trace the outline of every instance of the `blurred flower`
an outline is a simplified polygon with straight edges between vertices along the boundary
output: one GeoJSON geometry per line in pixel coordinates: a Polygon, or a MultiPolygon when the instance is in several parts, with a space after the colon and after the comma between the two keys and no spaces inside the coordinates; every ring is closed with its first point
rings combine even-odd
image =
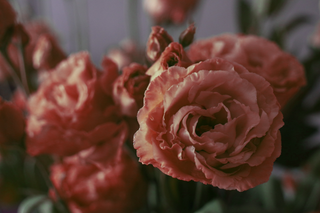
{"type": "Polygon", "coordinates": [[[319,49],[320,49],[320,23],[318,23],[314,31],[309,40],[310,43],[312,47],[319,49]]]}
{"type": "MultiPolygon", "coordinates": [[[[39,38],[45,34],[50,34],[54,39],[54,33],[51,31],[46,23],[39,21],[32,21],[34,22],[29,22],[23,25],[18,25],[16,31],[16,35],[13,39],[13,42],[8,45],[7,49],[9,56],[13,63],[13,65],[16,70],[20,70],[19,49],[14,42],[21,38],[22,44],[26,44],[24,52],[25,59],[24,60],[25,69],[27,73],[27,77],[32,77],[32,74],[35,70],[33,63],[33,53],[39,38]]],[[[5,62],[2,56],[0,56],[0,80],[2,80],[8,76],[10,72],[9,73],[9,68],[5,62]]]]}
{"type": "Polygon", "coordinates": [[[181,24],[187,19],[191,12],[193,12],[199,1],[200,0],[144,0],[144,7],[145,9],[153,19],[156,24],[168,23],[181,24]]]}
{"type": "Polygon", "coordinates": [[[8,36],[9,30],[13,30],[13,27],[16,21],[16,14],[9,2],[6,0],[0,0],[0,21],[1,19],[0,26],[0,46],[2,46],[6,44],[9,40],[11,38],[5,38],[8,36]]]}
{"type": "MultiPolygon", "coordinates": [[[[102,72],[98,71],[91,62],[88,52],[81,52],[70,56],[59,64],[55,69],[50,72],[50,76],[41,83],[39,89],[30,97],[28,106],[29,112],[29,117],[27,123],[27,132],[28,136],[26,141],[28,153],[32,155],[47,154],[55,154],[61,156],[72,155],[82,150],[102,142],[107,141],[114,136],[114,134],[122,128],[122,123],[119,116],[119,112],[112,99],[112,91],[106,92],[105,89],[110,87],[102,86],[113,82],[104,76],[114,76],[108,74],[109,70],[102,72]]],[[[114,69],[109,71],[114,72],[114,69]]]]}
{"type": "Polygon", "coordinates": [[[139,209],[145,204],[146,198],[147,186],[139,170],[138,162],[125,150],[121,150],[117,159],[106,146],[95,150],[101,154],[95,153],[95,155],[102,157],[95,161],[87,163],[76,157],[66,157],[62,163],[51,166],[51,179],[60,196],[67,204],[72,213],[99,213],[103,212],[114,213],[129,213],[139,209]]]}
{"type": "Polygon", "coordinates": [[[55,39],[52,35],[48,34],[42,34],[38,39],[33,52],[33,64],[34,68],[41,70],[50,70],[56,67],[56,65],[66,58],[66,56],[62,49],[60,48],[55,39]]]}
{"type": "Polygon", "coordinates": [[[12,99],[12,101],[16,107],[20,109],[22,112],[27,111],[27,98],[26,96],[20,88],[17,88],[14,92],[11,99],[12,99]]]}
{"type": "Polygon", "coordinates": [[[181,44],[174,42],[173,42],[169,44],[169,45],[163,52],[160,57],[148,70],[146,74],[151,76],[151,80],[153,79],[169,68],[169,67],[174,66],[187,67],[192,64],[192,63],[185,52],[181,44]]]}
{"type": "Polygon", "coordinates": [[[124,68],[122,67],[128,66],[132,63],[134,62],[141,63],[143,59],[142,54],[137,45],[134,41],[130,40],[125,40],[120,43],[120,47],[117,48],[113,48],[109,50],[107,56],[113,60],[118,66],[119,70],[121,70],[124,68]]]}
{"type": "Polygon", "coordinates": [[[130,66],[124,68],[122,75],[118,77],[114,83],[113,90],[113,97],[116,104],[120,107],[122,114],[131,117],[136,117],[138,110],[143,106],[143,101],[144,93],[148,85],[150,80],[150,76],[146,75],[147,67],[133,62],[130,66]]]}
{"type": "Polygon", "coordinates": [[[146,54],[150,61],[151,60],[153,62],[159,59],[161,54],[170,43],[174,41],[173,40],[172,38],[167,32],[164,28],[157,26],[153,26],[147,42],[146,54]]]}
{"type": "Polygon", "coordinates": [[[282,51],[275,43],[260,37],[249,35],[240,35],[224,34],[222,35],[198,41],[191,45],[187,53],[190,59],[194,62],[202,61],[214,57],[221,57],[238,63],[246,67],[249,71],[260,75],[266,79],[271,85],[278,100],[283,108],[289,99],[303,86],[306,84],[306,80],[303,66],[300,63],[295,57],[282,51]]]}
{"type": "Polygon", "coordinates": [[[134,138],[134,145],[141,163],[152,164],[166,174],[185,181],[191,180],[213,185],[223,189],[243,191],[254,187],[267,181],[272,171],[274,161],[281,153],[281,138],[279,128],[283,126],[282,117],[279,105],[268,82],[259,75],[249,72],[242,66],[217,57],[193,65],[186,68],[174,66],[169,68],[151,81],[145,93],[144,104],[137,116],[140,127],[134,138]]]}
{"type": "Polygon", "coordinates": [[[4,144],[8,144],[14,142],[19,142],[22,138],[24,136],[25,128],[25,120],[23,115],[21,111],[13,104],[5,101],[0,98],[0,145],[4,144]]]}

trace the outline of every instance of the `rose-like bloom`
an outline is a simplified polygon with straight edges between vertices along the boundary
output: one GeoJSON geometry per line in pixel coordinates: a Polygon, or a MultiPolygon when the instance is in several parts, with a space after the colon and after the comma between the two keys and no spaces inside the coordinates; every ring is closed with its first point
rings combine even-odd
{"type": "Polygon", "coordinates": [[[283,124],[279,105],[268,82],[260,76],[249,72],[242,66],[219,58],[213,58],[185,68],[175,66],[162,73],[150,83],[145,93],[144,104],[137,116],[140,127],[134,138],[134,145],[141,163],[151,164],[172,177],[187,181],[191,180],[213,185],[223,189],[243,191],[265,182],[269,179],[275,159],[281,154],[281,137],[279,129],[283,124]]]}
{"type": "Polygon", "coordinates": [[[62,49],[59,46],[56,41],[54,37],[53,37],[49,34],[44,34],[38,39],[33,52],[33,64],[34,68],[44,70],[50,70],[56,67],[56,65],[66,58],[66,56],[62,49]]]}
{"type": "Polygon", "coordinates": [[[4,42],[8,42],[9,40],[5,39],[6,35],[10,29],[11,27],[12,29],[12,31],[16,20],[16,14],[9,2],[6,0],[0,0],[0,41],[0,46],[4,45],[4,42]]]}
{"type": "MultiPolygon", "coordinates": [[[[102,145],[94,150],[94,152],[90,153],[93,158],[91,162],[84,162],[78,157],[66,157],[62,163],[51,166],[51,179],[60,196],[67,204],[72,213],[100,213],[104,212],[113,213],[126,213],[133,212],[143,206],[146,200],[147,185],[140,172],[138,162],[125,150],[110,150],[109,146],[102,145]]],[[[123,144],[124,138],[121,132],[120,137],[116,137],[114,141],[118,144],[123,144]]]]}
{"type": "Polygon", "coordinates": [[[24,134],[25,130],[25,120],[23,115],[21,111],[13,104],[5,101],[0,98],[0,144],[4,144],[14,142],[19,142],[22,138],[24,134]]]}
{"type": "Polygon", "coordinates": [[[151,76],[151,80],[153,79],[169,68],[169,67],[174,66],[187,67],[192,64],[192,63],[185,52],[181,44],[174,42],[173,42],[169,44],[169,45],[164,51],[161,55],[159,59],[147,70],[146,74],[151,76]]]}
{"type": "Polygon", "coordinates": [[[181,24],[187,19],[190,14],[195,8],[196,7],[199,0],[144,0],[144,8],[149,14],[153,19],[156,24],[167,23],[181,24]]]}
{"type": "Polygon", "coordinates": [[[138,110],[142,107],[143,103],[144,92],[148,85],[150,80],[150,76],[146,75],[147,67],[133,62],[130,66],[124,68],[122,75],[118,77],[114,83],[113,88],[113,97],[116,104],[120,107],[122,114],[131,117],[136,117],[138,110]]]}
{"type": "Polygon", "coordinates": [[[103,84],[111,82],[104,75],[110,76],[107,69],[103,72],[98,71],[91,62],[88,52],[81,52],[70,56],[67,59],[61,62],[55,69],[50,72],[50,76],[41,83],[39,89],[30,97],[28,105],[29,113],[27,124],[27,151],[32,155],[45,154],[54,154],[62,156],[71,155],[111,138],[119,129],[123,128],[123,123],[119,118],[118,108],[114,105],[111,95],[113,91],[106,92],[103,84]]]}
{"type": "Polygon", "coordinates": [[[147,42],[146,53],[147,57],[153,62],[159,59],[161,54],[170,43],[174,41],[173,40],[172,38],[167,32],[164,28],[157,26],[153,26],[147,42]]]}
{"type": "Polygon", "coordinates": [[[190,46],[188,53],[189,58],[194,62],[202,61],[214,57],[221,57],[238,63],[246,67],[249,71],[260,75],[266,79],[271,85],[278,100],[282,107],[286,104],[289,99],[303,86],[306,84],[306,81],[303,67],[296,58],[289,54],[282,51],[275,43],[260,37],[249,35],[240,35],[224,34],[219,36],[218,36],[196,42],[190,46]]]}

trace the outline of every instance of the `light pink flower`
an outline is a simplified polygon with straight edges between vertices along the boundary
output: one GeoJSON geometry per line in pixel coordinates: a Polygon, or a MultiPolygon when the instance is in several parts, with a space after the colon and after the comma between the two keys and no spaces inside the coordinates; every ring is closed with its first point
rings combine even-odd
{"type": "Polygon", "coordinates": [[[296,58],[280,49],[275,43],[260,37],[249,35],[242,35],[224,34],[222,35],[198,41],[191,45],[187,53],[190,59],[194,62],[202,61],[214,57],[221,57],[238,63],[246,67],[249,71],[260,75],[266,79],[271,85],[278,100],[283,108],[288,101],[300,88],[306,84],[306,80],[303,67],[296,58]]]}
{"type": "Polygon", "coordinates": [[[88,52],[81,52],[70,56],[59,64],[55,69],[50,72],[50,76],[43,81],[37,91],[31,97],[29,101],[29,115],[27,125],[27,131],[28,137],[26,142],[28,151],[30,155],[47,154],[54,154],[62,156],[71,155],[97,144],[108,140],[123,127],[124,122],[120,119],[118,110],[112,99],[112,91],[106,91],[109,87],[104,87],[105,84],[112,83],[113,79],[108,78],[104,76],[111,77],[116,70],[105,70],[101,72],[91,63],[88,52]]]}
{"type": "Polygon", "coordinates": [[[163,72],[151,82],[145,93],[144,104],[137,116],[140,127],[134,138],[134,147],[141,162],[159,168],[162,172],[175,178],[187,181],[191,180],[213,185],[223,189],[243,191],[249,189],[267,181],[271,173],[275,159],[281,154],[281,140],[279,128],[283,126],[282,117],[279,105],[268,82],[260,76],[249,72],[242,66],[219,58],[213,58],[185,68],[174,66],[163,72]]]}
{"type": "Polygon", "coordinates": [[[123,130],[121,133],[110,142],[119,147],[111,150],[107,144],[99,145],[89,152],[84,154],[86,158],[92,161],[82,161],[81,157],[77,156],[64,158],[63,163],[55,164],[51,167],[51,179],[60,196],[67,204],[72,213],[100,213],[104,212],[117,213],[129,213],[139,209],[145,204],[147,192],[147,185],[140,172],[138,162],[125,150],[121,146],[126,138],[123,130]]]}

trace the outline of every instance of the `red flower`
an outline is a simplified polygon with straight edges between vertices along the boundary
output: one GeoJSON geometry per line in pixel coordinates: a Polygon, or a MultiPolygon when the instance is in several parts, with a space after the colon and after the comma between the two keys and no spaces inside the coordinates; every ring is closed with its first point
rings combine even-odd
{"type": "Polygon", "coordinates": [[[0,98],[0,144],[4,144],[14,142],[19,142],[22,138],[24,134],[25,130],[25,121],[24,117],[22,113],[16,106],[9,102],[6,102],[0,98]]]}
{"type": "Polygon", "coordinates": [[[185,68],[174,66],[163,72],[151,82],[145,93],[144,104],[137,116],[140,127],[134,138],[134,147],[141,162],[145,164],[151,164],[172,177],[187,181],[193,180],[225,189],[243,191],[265,182],[269,179],[275,159],[281,154],[281,141],[279,129],[283,124],[279,105],[268,82],[259,75],[248,72],[243,66],[218,58],[214,58],[185,68]]]}
{"type": "Polygon", "coordinates": [[[191,45],[189,50],[188,55],[193,62],[203,61],[204,60],[215,57],[221,57],[238,63],[246,67],[249,71],[260,75],[266,79],[271,85],[278,100],[282,107],[286,104],[289,99],[303,86],[306,84],[306,81],[303,67],[296,58],[289,54],[284,52],[274,43],[266,39],[251,35],[239,35],[225,34],[222,35],[199,41],[191,45]]]}
{"type": "Polygon", "coordinates": [[[167,23],[182,24],[187,18],[190,14],[195,8],[199,1],[200,0],[144,0],[144,7],[145,9],[153,19],[154,20],[156,24],[167,23]]]}
{"type": "Polygon", "coordinates": [[[120,134],[111,141],[107,142],[117,146],[111,149],[107,143],[100,145],[96,147],[88,153],[84,153],[86,159],[90,159],[90,162],[81,160],[81,152],[78,156],[66,157],[62,163],[51,166],[51,179],[60,196],[68,205],[72,213],[100,213],[104,212],[117,213],[124,213],[133,212],[139,209],[145,203],[146,199],[147,186],[139,170],[139,166],[136,160],[130,156],[128,152],[121,147],[125,139],[125,131],[120,131],[120,134]]]}
{"type": "Polygon", "coordinates": [[[161,27],[157,26],[153,26],[155,27],[152,27],[152,31],[149,36],[147,43],[146,54],[149,59],[150,60],[154,62],[154,61],[158,60],[161,55],[161,54],[170,43],[174,41],[173,40],[172,37],[168,34],[166,30],[165,30],[161,27]]]}
{"type": "Polygon", "coordinates": [[[113,97],[116,104],[120,107],[122,114],[131,117],[136,117],[138,110],[142,107],[143,103],[144,92],[148,85],[150,80],[150,76],[146,75],[147,67],[141,65],[139,64],[133,63],[129,66],[124,68],[122,75],[118,77],[114,83],[113,90],[113,97]]]}
{"type": "Polygon", "coordinates": [[[62,49],[59,46],[56,41],[54,37],[53,37],[49,34],[43,34],[38,39],[33,52],[33,64],[34,68],[44,70],[50,70],[56,67],[56,65],[66,58],[66,56],[62,49]]]}
{"type": "Polygon", "coordinates": [[[109,75],[109,73],[117,72],[117,70],[107,70],[103,73],[98,71],[91,62],[88,53],[82,52],[70,56],[69,58],[59,64],[56,69],[51,71],[49,77],[44,80],[35,94],[30,97],[29,104],[29,116],[27,124],[27,150],[32,155],[45,154],[54,154],[62,156],[71,155],[109,139],[124,126],[118,115],[118,109],[114,104],[111,95],[113,91],[105,91],[109,87],[104,87],[105,83],[110,84],[114,79],[107,78],[104,76],[114,76],[113,74],[109,75]]]}
{"type": "Polygon", "coordinates": [[[169,45],[163,52],[158,60],[150,67],[146,73],[146,74],[151,76],[151,80],[153,79],[169,68],[169,67],[174,66],[187,67],[193,63],[190,60],[187,56],[181,44],[180,44],[176,42],[173,42],[169,44],[169,45]]]}

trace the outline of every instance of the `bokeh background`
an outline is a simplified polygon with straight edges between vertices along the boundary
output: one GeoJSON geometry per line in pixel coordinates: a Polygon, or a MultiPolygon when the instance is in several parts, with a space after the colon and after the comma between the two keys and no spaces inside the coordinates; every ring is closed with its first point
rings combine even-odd
{"type": "MultiPolygon", "coordinates": [[[[11,0],[20,14],[24,14],[22,21],[30,18],[35,19],[40,18],[44,18],[55,31],[59,37],[62,46],[67,53],[71,53],[81,50],[89,50],[93,60],[98,65],[103,54],[110,48],[114,47],[121,41],[130,37],[130,26],[136,28],[138,33],[137,38],[139,43],[143,45],[146,43],[152,23],[148,16],[143,10],[143,0],[11,0]],[[139,14],[135,17],[134,13],[139,14]]],[[[203,38],[223,33],[229,32],[234,33],[238,32],[237,25],[237,0],[203,0],[197,9],[193,18],[197,26],[196,38],[203,38]]],[[[275,25],[279,26],[283,25],[286,21],[295,16],[306,14],[311,17],[310,24],[305,24],[294,31],[286,42],[287,50],[301,58],[308,54],[308,49],[305,42],[313,31],[315,23],[320,20],[318,0],[291,0],[287,5],[280,15],[269,20],[267,25],[275,25]]],[[[176,40],[181,31],[186,28],[187,24],[177,27],[170,27],[167,29],[173,36],[176,40]]],[[[268,27],[264,31],[268,31],[268,27]]]]}

